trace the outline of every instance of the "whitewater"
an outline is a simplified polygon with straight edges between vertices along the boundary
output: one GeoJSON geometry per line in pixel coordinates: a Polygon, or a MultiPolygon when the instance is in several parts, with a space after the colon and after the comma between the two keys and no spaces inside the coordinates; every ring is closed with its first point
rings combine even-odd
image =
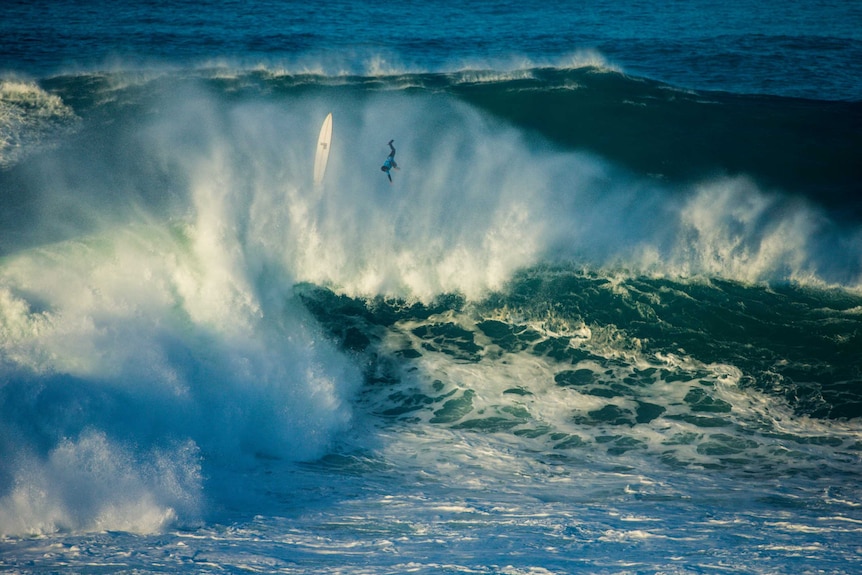
{"type": "MultiPolygon", "coordinates": [[[[524,56],[509,57],[487,36],[493,58],[484,58],[462,20],[446,35],[433,25],[422,36],[416,22],[438,22],[425,11],[379,47],[369,35],[342,41],[356,51],[320,56],[319,38],[340,39],[351,16],[314,36],[310,22],[294,22],[290,50],[279,35],[228,50],[217,38],[234,38],[235,24],[260,15],[178,7],[141,13],[132,1],[110,16],[119,29],[140,29],[168,39],[172,19],[210,22],[174,61],[134,59],[136,34],[105,41],[117,54],[94,53],[69,67],[89,18],[67,11],[59,57],[9,44],[2,53],[33,60],[0,77],[0,569],[15,573],[784,573],[855,573],[862,562],[862,426],[862,208],[858,194],[862,115],[854,82],[834,73],[828,97],[817,98],[818,79],[771,89],[755,66],[728,91],[720,67],[686,74],[684,63],[659,65],[644,52],[624,58],[624,24],[638,12],[628,4],[603,37],[617,48],[560,48],[531,15],[520,23],[483,2],[460,9],[511,40],[524,56]],[[332,147],[323,184],[311,182],[317,133],[328,113],[333,115],[332,147]],[[398,152],[392,184],[380,170],[391,138],[398,152]]],[[[777,20],[765,44],[798,64],[787,26],[777,20]]],[[[802,35],[829,59],[841,59],[835,43],[802,35]]],[[[713,56],[697,27],[686,41],[713,56]]],[[[39,27],[19,24],[20,42],[39,27]]],[[[560,23],[582,17],[561,8],[560,23]]],[[[658,19],[644,27],[660,37],[658,19]]]]}

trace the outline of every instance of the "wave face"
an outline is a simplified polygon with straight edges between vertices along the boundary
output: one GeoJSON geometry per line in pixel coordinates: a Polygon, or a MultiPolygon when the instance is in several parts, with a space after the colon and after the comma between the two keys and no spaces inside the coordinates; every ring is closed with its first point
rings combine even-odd
{"type": "Polygon", "coordinates": [[[862,232],[857,194],[860,104],[684,91],[593,64],[563,68],[331,76],[221,67],[181,71],[88,73],[2,84],[0,280],[0,566],[48,565],[39,537],[61,542],[55,563],[80,567],[94,556],[134,572],[166,560],[178,573],[208,566],[336,573],[350,569],[511,572],[629,569],[609,551],[623,545],[640,570],[668,570],[671,545],[684,564],[845,569],[857,554],[862,401],[862,232]],[[333,113],[333,141],[325,180],[314,187],[311,172],[318,129],[327,113],[333,113]],[[398,166],[391,185],[379,168],[394,137],[398,166]],[[511,569],[486,567],[517,548],[511,569]],[[747,536],[758,543],[732,556],[728,550],[747,536]]]}

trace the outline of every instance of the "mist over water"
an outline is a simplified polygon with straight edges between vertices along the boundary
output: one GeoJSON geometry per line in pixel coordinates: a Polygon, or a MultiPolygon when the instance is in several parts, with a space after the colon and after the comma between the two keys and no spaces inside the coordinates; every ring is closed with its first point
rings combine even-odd
{"type": "Polygon", "coordinates": [[[175,111],[170,96],[160,123],[147,128],[148,150],[173,150],[177,144],[193,146],[181,157],[158,157],[155,164],[169,166],[176,181],[187,182],[189,199],[201,223],[211,220],[214,227],[233,220],[228,230],[247,251],[270,252],[291,280],[330,284],[354,295],[389,295],[427,300],[442,292],[460,292],[472,298],[502,286],[516,269],[550,259],[573,260],[595,266],[623,266],[633,271],[684,276],[714,276],[749,282],[792,281],[858,286],[860,270],[859,235],[855,227],[833,223],[825,211],[804,199],[762,188],[745,176],[714,176],[684,184],[641,176],[581,150],[565,150],[444,95],[377,92],[342,93],[326,90],[312,98],[292,101],[286,109],[268,101],[223,102],[213,94],[184,95],[175,111]],[[309,149],[319,119],[331,108],[336,119],[331,163],[323,189],[315,190],[308,184],[309,149]],[[396,182],[390,187],[376,172],[387,148],[368,144],[395,138],[399,162],[411,169],[395,172],[396,182]]]}
{"type": "MultiPolygon", "coordinates": [[[[513,270],[550,258],[575,259],[589,265],[622,265],[635,271],[693,276],[703,274],[747,281],[818,281],[853,287],[859,283],[858,230],[831,222],[828,214],[813,204],[772,189],[762,189],[745,175],[707,176],[700,180],[676,182],[642,176],[583,150],[563,148],[443,94],[314,87],[306,94],[300,89],[286,106],[266,93],[283,87],[278,77],[261,85],[256,78],[204,81],[185,78],[174,84],[166,78],[127,82],[119,75],[103,80],[90,107],[91,121],[64,147],[28,165],[15,167],[10,178],[14,209],[7,214],[3,249],[8,254],[16,245],[49,241],[142,219],[184,221],[193,210],[202,234],[231,233],[252,259],[265,252],[291,280],[331,283],[352,293],[429,298],[440,292],[461,291],[474,298],[488,288],[499,288],[513,270]],[[315,191],[308,182],[308,146],[318,122],[331,109],[336,119],[332,162],[324,189],[315,191]],[[395,137],[399,160],[409,166],[389,189],[373,170],[387,150],[368,144],[395,137]]],[[[69,110],[31,86],[42,121],[35,130],[14,122],[8,127],[11,139],[37,138],[33,148],[52,144],[67,131],[69,110]]],[[[8,164],[24,151],[16,145],[3,154],[8,164]]],[[[74,81],[65,92],[70,99],[84,96],[74,81]]]]}

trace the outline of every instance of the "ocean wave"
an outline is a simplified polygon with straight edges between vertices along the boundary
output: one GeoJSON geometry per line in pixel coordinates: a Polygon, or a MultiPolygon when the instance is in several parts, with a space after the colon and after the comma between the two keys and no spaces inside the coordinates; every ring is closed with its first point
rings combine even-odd
{"type": "MultiPolygon", "coordinates": [[[[713,173],[688,156],[691,178],[632,169],[628,149],[649,147],[649,141],[616,137],[633,121],[615,109],[594,116],[562,114],[585,94],[593,107],[614,98],[630,113],[659,109],[645,125],[657,141],[712,125],[681,122],[702,105],[700,97],[599,68],[533,68],[514,77],[426,74],[390,77],[294,78],[263,71],[72,75],[6,89],[37,143],[41,118],[74,122],[48,146],[37,145],[0,171],[5,208],[0,216],[0,449],[0,531],[13,534],[114,529],[150,534],[195,520],[209,508],[209,495],[225,505],[242,496],[230,484],[261,461],[311,461],[335,449],[371,449],[390,424],[408,427],[404,441],[382,441],[383,460],[404,450],[455,442],[517,445],[528,467],[586,458],[603,469],[658,462],[670,469],[720,469],[729,474],[848,472],[859,461],[855,426],[839,421],[858,416],[858,363],[853,355],[862,264],[859,225],[788,189],[763,185],[764,173],[713,173]],[[316,188],[310,180],[316,139],[323,117],[333,113],[333,137],[326,179],[316,188]],[[379,168],[393,138],[400,167],[390,184],[379,168]],[[609,154],[591,145],[589,136],[613,140],[609,154]],[[99,490],[114,481],[132,496],[99,490]],[[677,121],[669,135],[660,131],[669,118],[677,121]]],[[[790,102],[743,99],[744,117],[775,104],[781,118],[790,102]]],[[[733,107],[733,98],[718,97],[709,109],[733,107]]]]}

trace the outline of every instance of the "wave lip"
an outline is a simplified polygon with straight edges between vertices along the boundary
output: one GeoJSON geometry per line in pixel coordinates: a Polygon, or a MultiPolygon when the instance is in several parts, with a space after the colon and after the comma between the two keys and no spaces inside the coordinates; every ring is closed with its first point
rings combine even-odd
{"type": "Polygon", "coordinates": [[[33,82],[8,79],[3,79],[0,83],[0,170],[7,169],[35,151],[54,145],[78,126],[79,119],[71,107],[65,104],[59,96],[49,93],[33,82]]]}

